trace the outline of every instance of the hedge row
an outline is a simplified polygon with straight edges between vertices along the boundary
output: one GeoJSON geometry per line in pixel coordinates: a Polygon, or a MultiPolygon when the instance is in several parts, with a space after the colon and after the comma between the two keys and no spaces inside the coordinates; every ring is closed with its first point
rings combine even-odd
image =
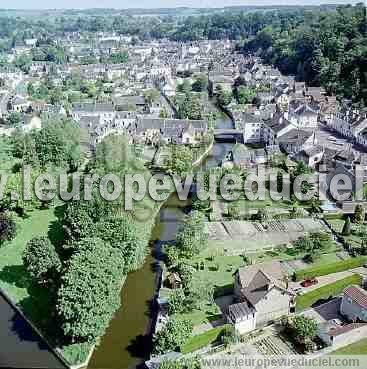
{"type": "Polygon", "coordinates": [[[363,265],[367,262],[367,257],[357,257],[328,264],[324,264],[319,266],[309,268],[296,271],[293,276],[294,281],[300,281],[309,278],[317,277],[318,276],[322,276],[334,273],[340,272],[359,267],[363,265]]]}
{"type": "Polygon", "coordinates": [[[226,325],[218,327],[217,327],[198,335],[194,336],[191,338],[182,346],[180,348],[181,353],[185,354],[190,353],[205,347],[212,343],[216,342],[224,331],[226,326],[226,325]]]}
{"type": "Polygon", "coordinates": [[[360,285],[362,281],[362,277],[357,274],[353,275],[337,281],[333,283],[325,285],[317,289],[313,290],[309,292],[296,297],[296,311],[301,311],[306,309],[312,306],[321,300],[325,300],[340,295],[344,289],[352,285],[360,285]]]}

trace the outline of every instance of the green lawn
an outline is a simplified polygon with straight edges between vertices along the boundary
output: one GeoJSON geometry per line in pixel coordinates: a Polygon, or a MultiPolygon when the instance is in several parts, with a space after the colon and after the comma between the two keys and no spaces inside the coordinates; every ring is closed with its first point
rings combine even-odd
{"type": "Polygon", "coordinates": [[[219,308],[216,304],[212,303],[211,304],[207,304],[202,310],[192,310],[191,312],[187,313],[178,314],[176,315],[178,318],[187,319],[191,321],[194,327],[195,326],[196,326],[206,323],[220,319],[222,316],[222,314],[219,308]]]}
{"type": "MultiPolygon", "coordinates": [[[[214,284],[214,292],[216,297],[233,293],[233,285],[234,279],[233,274],[237,271],[239,267],[246,265],[242,257],[240,256],[217,256],[208,258],[200,257],[196,257],[190,260],[190,264],[199,269],[198,267],[202,261],[204,264],[204,269],[196,272],[194,276],[194,280],[205,280],[214,284]]],[[[216,304],[209,304],[200,310],[194,310],[190,313],[180,314],[181,317],[191,320],[194,326],[218,319],[222,316],[220,309],[216,304]]]]}
{"type": "Polygon", "coordinates": [[[294,278],[297,282],[303,280],[307,278],[311,278],[319,276],[322,276],[330,274],[344,271],[359,267],[366,263],[367,259],[366,257],[356,257],[340,261],[334,262],[326,262],[321,264],[317,264],[310,268],[300,270],[295,273],[294,278]]]}
{"type": "Polygon", "coordinates": [[[234,282],[233,281],[233,273],[237,271],[241,267],[246,265],[246,264],[242,256],[223,256],[221,255],[217,256],[200,257],[202,256],[194,257],[191,261],[190,259],[190,264],[199,269],[200,263],[204,263],[204,270],[198,270],[195,274],[194,279],[203,280],[207,280],[213,283],[217,287],[222,287],[234,282]]]}
{"type": "Polygon", "coordinates": [[[312,306],[313,304],[322,299],[326,299],[330,297],[330,296],[334,297],[339,295],[345,288],[353,284],[360,285],[362,278],[360,275],[357,274],[350,276],[333,283],[329,284],[296,297],[296,310],[301,311],[312,306]]]}
{"type": "Polygon", "coordinates": [[[332,352],[332,355],[367,355],[367,338],[366,338],[342,348],[332,352]]]}
{"type": "Polygon", "coordinates": [[[43,328],[48,322],[50,318],[50,295],[48,290],[34,284],[23,265],[22,258],[22,254],[28,241],[37,236],[50,235],[52,240],[56,241],[62,234],[54,208],[45,210],[36,210],[30,213],[29,217],[24,219],[20,218],[17,219],[17,235],[13,241],[7,244],[0,249],[0,285],[22,309],[29,319],[30,319],[38,326],[43,328]]]}
{"type": "Polygon", "coordinates": [[[195,336],[189,339],[180,349],[180,351],[184,354],[190,353],[200,349],[218,340],[220,336],[224,329],[223,325],[222,327],[217,327],[210,330],[202,334],[198,335],[195,336]]]}
{"type": "MultiPolygon", "coordinates": [[[[52,309],[55,304],[49,289],[40,287],[32,281],[25,268],[22,261],[22,254],[27,242],[35,237],[42,236],[48,236],[55,246],[60,245],[64,235],[63,230],[58,218],[63,210],[63,206],[42,210],[35,210],[29,213],[29,216],[25,218],[17,218],[17,234],[14,240],[0,248],[0,286],[11,298],[51,343],[56,343],[58,332],[55,331],[55,326],[52,309]]],[[[71,363],[75,363],[84,361],[90,350],[90,345],[81,344],[62,347],[62,353],[65,359],[71,363]]]]}

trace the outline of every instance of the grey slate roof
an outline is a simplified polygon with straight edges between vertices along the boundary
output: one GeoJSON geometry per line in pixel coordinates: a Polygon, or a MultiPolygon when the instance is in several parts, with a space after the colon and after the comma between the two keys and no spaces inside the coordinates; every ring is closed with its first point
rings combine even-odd
{"type": "Polygon", "coordinates": [[[78,104],[74,104],[73,107],[73,112],[77,113],[88,112],[92,113],[101,112],[113,112],[114,108],[113,104],[95,103],[82,103],[78,104]]]}
{"type": "Polygon", "coordinates": [[[235,322],[240,320],[250,315],[253,315],[256,311],[256,309],[252,307],[246,301],[239,303],[230,305],[228,308],[228,315],[231,319],[231,320],[235,322]]]}

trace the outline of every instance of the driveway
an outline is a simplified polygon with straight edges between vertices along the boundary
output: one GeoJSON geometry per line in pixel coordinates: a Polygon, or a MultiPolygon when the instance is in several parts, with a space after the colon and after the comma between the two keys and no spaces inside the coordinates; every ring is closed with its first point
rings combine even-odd
{"type": "Polygon", "coordinates": [[[363,277],[367,278],[367,268],[362,267],[358,267],[360,268],[351,269],[347,271],[340,272],[331,274],[324,276],[317,277],[318,283],[315,285],[306,288],[301,286],[302,281],[298,282],[290,282],[289,284],[290,288],[295,289],[301,289],[300,292],[301,294],[304,293],[317,289],[325,285],[333,283],[345,278],[353,275],[354,274],[359,274],[363,277]]]}

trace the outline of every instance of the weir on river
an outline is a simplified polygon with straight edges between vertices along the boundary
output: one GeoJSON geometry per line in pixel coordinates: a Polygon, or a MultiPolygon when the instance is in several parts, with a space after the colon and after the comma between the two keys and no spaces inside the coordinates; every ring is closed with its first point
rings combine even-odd
{"type": "MultiPolygon", "coordinates": [[[[157,284],[157,261],[152,255],[157,246],[162,242],[174,240],[179,226],[184,214],[184,210],[189,204],[178,200],[176,195],[172,195],[164,205],[157,216],[156,223],[151,236],[152,246],[152,253],[147,257],[143,266],[138,270],[128,275],[121,293],[121,306],[110,323],[109,327],[96,348],[87,369],[126,369],[135,368],[149,357],[151,346],[150,334],[153,311],[152,306],[157,284]]],[[[201,165],[206,168],[219,166],[232,147],[234,143],[215,143],[211,153],[201,165]]],[[[233,129],[233,122],[225,115],[216,121],[216,129],[233,129]]]]}

